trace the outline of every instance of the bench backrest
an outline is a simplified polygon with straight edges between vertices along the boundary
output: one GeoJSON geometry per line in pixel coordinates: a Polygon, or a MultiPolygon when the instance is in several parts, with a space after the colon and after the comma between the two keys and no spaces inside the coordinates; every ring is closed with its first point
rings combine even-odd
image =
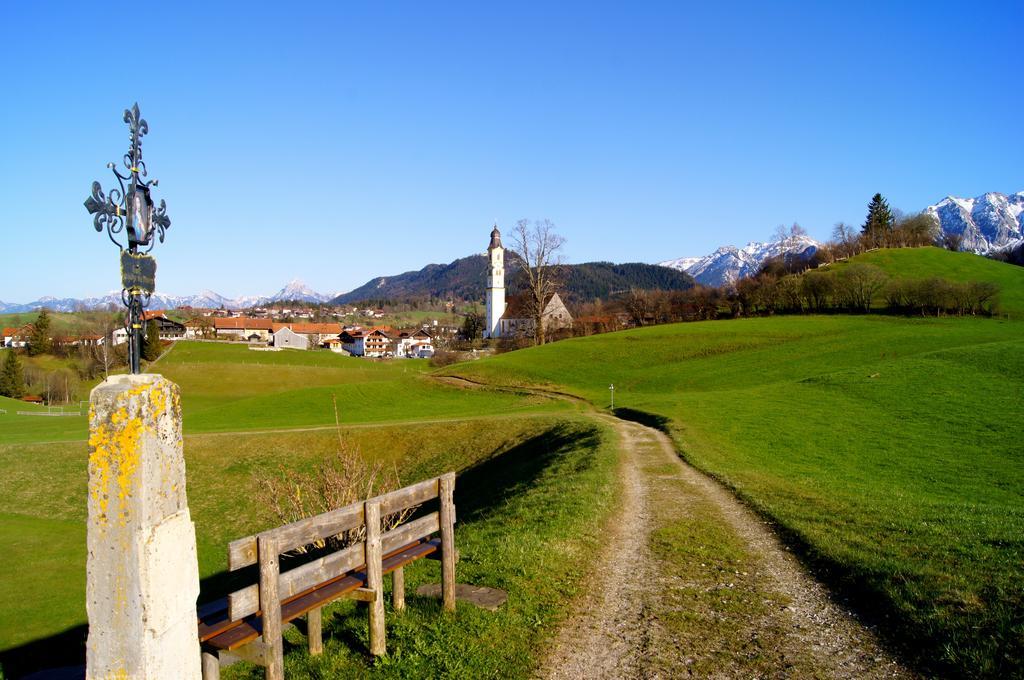
{"type": "Polygon", "coordinates": [[[319,584],[338,577],[408,544],[441,530],[441,514],[436,511],[410,522],[405,522],[381,534],[381,519],[439,497],[450,506],[451,517],[454,524],[454,506],[450,503],[456,473],[450,472],[442,476],[426,480],[382,495],[231,542],[228,548],[228,570],[233,571],[259,563],[261,573],[258,582],[228,594],[228,614],[232,622],[260,611],[261,605],[260,583],[266,584],[272,570],[276,585],[273,601],[285,600],[319,584]],[[278,558],[280,554],[362,527],[366,528],[364,540],[323,556],[284,572],[278,572],[278,558]],[[260,555],[260,546],[265,546],[264,555],[260,555]]]}

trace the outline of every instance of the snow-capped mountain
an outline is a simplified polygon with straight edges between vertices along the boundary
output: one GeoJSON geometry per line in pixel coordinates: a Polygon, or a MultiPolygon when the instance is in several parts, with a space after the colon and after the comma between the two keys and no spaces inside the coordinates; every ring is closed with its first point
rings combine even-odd
{"type": "Polygon", "coordinates": [[[1024,240],[1024,192],[1008,195],[996,192],[991,192],[975,198],[961,198],[949,196],[936,204],[927,207],[925,212],[936,220],[944,232],[963,236],[962,249],[980,254],[1015,246],[1024,240]]]}
{"type": "Polygon", "coordinates": [[[680,270],[692,276],[698,283],[708,286],[718,286],[734,282],[739,279],[754,274],[767,259],[785,254],[797,254],[802,257],[811,257],[817,250],[819,243],[806,235],[795,235],[782,241],[766,242],[751,242],[741,249],[734,246],[722,246],[712,253],[702,257],[687,257],[661,262],[660,265],[680,270]]]}
{"type": "MultiPolygon", "coordinates": [[[[284,301],[300,301],[312,303],[320,303],[329,301],[341,293],[325,294],[318,293],[296,278],[272,296],[244,296],[236,298],[228,298],[210,290],[205,290],[193,296],[180,296],[165,294],[158,292],[152,296],[149,309],[175,309],[180,307],[242,309],[284,301]]],[[[32,302],[21,304],[0,302],[0,313],[18,313],[31,312],[44,307],[52,311],[69,312],[78,310],[103,308],[113,305],[119,308],[122,304],[120,291],[111,291],[104,296],[81,298],[60,298],[46,296],[32,302]]]]}
{"type": "Polygon", "coordinates": [[[337,295],[337,293],[327,295],[318,293],[307,286],[305,283],[298,279],[293,279],[274,295],[264,301],[263,304],[281,301],[285,301],[300,300],[300,301],[322,303],[328,301],[337,295]]]}

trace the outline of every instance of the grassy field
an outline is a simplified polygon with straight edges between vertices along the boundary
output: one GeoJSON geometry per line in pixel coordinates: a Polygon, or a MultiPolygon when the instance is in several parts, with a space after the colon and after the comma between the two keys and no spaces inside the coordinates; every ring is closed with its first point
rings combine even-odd
{"type": "MultiPolygon", "coordinates": [[[[450,644],[477,646],[475,654],[460,660],[461,653],[445,652],[445,663],[468,663],[495,678],[506,664],[528,669],[542,629],[552,624],[577,585],[575,577],[586,564],[577,553],[593,546],[601,520],[615,498],[611,486],[614,452],[607,444],[608,435],[578,416],[525,415],[515,418],[343,429],[343,437],[368,456],[398,463],[405,483],[453,469],[462,471],[456,500],[460,510],[457,538],[464,559],[459,568],[460,581],[503,587],[515,593],[516,603],[497,617],[461,610],[457,621],[434,617],[435,604],[411,598],[412,610],[391,631],[393,651],[388,672],[406,674],[450,644]],[[483,645],[479,640],[526,617],[532,622],[500,645],[483,645]],[[548,512],[553,494],[567,500],[558,514],[548,512]]],[[[72,442],[54,445],[0,445],[0,536],[11,554],[0,566],[0,663],[8,672],[78,659],[85,622],[84,599],[86,457],[83,443],[72,442]]],[[[196,528],[204,601],[221,593],[228,540],[278,524],[261,498],[254,475],[277,472],[281,467],[308,470],[336,449],[337,432],[329,431],[264,434],[196,435],[185,438],[190,505],[196,528]]],[[[350,648],[350,635],[365,641],[365,618],[339,606],[342,616],[330,624],[337,658],[318,661],[340,668],[364,668],[367,664],[364,647],[350,648]]],[[[410,585],[437,578],[435,562],[412,569],[410,585]]],[[[310,663],[290,656],[288,664],[310,663]]]]}
{"type": "MultiPolygon", "coordinates": [[[[997,284],[1000,289],[998,308],[999,313],[1014,319],[1024,319],[1024,268],[967,253],[951,251],[935,247],[919,248],[881,249],[859,255],[849,261],[877,265],[891,276],[909,279],[923,279],[938,276],[954,282],[991,282],[997,284]]],[[[840,270],[845,264],[838,263],[832,267],[840,270]]]]}
{"type": "MultiPolygon", "coordinates": [[[[396,464],[405,483],[451,469],[464,470],[471,482],[459,491],[460,512],[459,541],[466,546],[465,574],[481,583],[526,590],[524,583],[535,580],[538,588],[497,619],[507,626],[518,616],[536,622],[502,645],[480,646],[469,666],[492,673],[506,664],[528,668],[541,632],[566,602],[555,595],[577,587],[569,576],[586,565],[581,559],[537,575],[538,564],[591,544],[596,531],[582,525],[599,521],[609,504],[611,450],[606,445],[607,436],[579,417],[566,402],[528,393],[458,388],[427,377],[425,361],[374,362],[342,357],[326,352],[253,352],[242,346],[181,342],[153,368],[182,386],[190,505],[196,527],[204,600],[223,589],[227,542],[277,523],[260,494],[255,477],[287,469],[310,470],[337,447],[332,400],[337,399],[345,439],[359,447],[365,456],[396,464]],[[579,500],[572,510],[547,518],[535,509],[555,493],[579,500]],[[535,542],[534,537],[572,530],[572,536],[535,542]],[[584,473],[577,479],[559,472],[568,465],[584,473]],[[520,518],[507,526],[491,513],[520,518]],[[521,536],[513,535],[513,526],[531,528],[521,536]],[[485,496],[466,494],[473,487],[486,490],[485,496]]],[[[84,631],[84,538],[86,467],[86,418],[15,416],[15,410],[42,410],[15,400],[0,401],[0,481],[0,535],[14,558],[0,562],[0,663],[8,672],[79,659],[84,631]]],[[[392,664],[390,672],[406,673],[445,646],[467,644],[473,635],[493,635],[494,621],[472,611],[458,616],[472,622],[470,638],[460,624],[436,621],[429,602],[420,602],[403,620],[408,624],[421,610],[427,633],[417,626],[405,627],[408,664],[392,664]],[[417,657],[410,646],[423,647],[417,657]]],[[[349,628],[358,629],[358,619],[345,614],[336,621],[338,640],[331,645],[348,649],[349,628]]],[[[357,646],[329,663],[365,667],[364,650],[357,646]]],[[[430,565],[414,570],[415,580],[430,577],[430,565]]]]}
{"type": "MultiPolygon", "coordinates": [[[[511,418],[523,413],[547,412],[569,408],[564,402],[531,395],[484,390],[468,391],[441,384],[427,377],[428,363],[417,360],[374,361],[342,356],[326,351],[258,352],[241,345],[181,341],[148,371],[162,374],[181,386],[185,433],[263,430],[334,425],[335,399],[342,424],[423,421],[450,418],[503,416],[511,418]]],[[[9,413],[0,415],[0,444],[86,440],[88,424],[86,418],[17,416],[14,409],[0,404],[9,413]]]]}
{"type": "Polygon", "coordinates": [[[559,386],[599,405],[608,405],[610,382],[615,384],[616,405],[667,418],[667,427],[687,459],[729,485],[759,511],[776,521],[806,558],[872,617],[927,670],[953,674],[999,676],[1024,665],[1024,540],[1024,466],[1018,422],[1024,403],[1024,323],[986,319],[917,319],[835,316],[772,318],[664,326],[567,341],[444,370],[467,378],[491,383],[559,386]]]}

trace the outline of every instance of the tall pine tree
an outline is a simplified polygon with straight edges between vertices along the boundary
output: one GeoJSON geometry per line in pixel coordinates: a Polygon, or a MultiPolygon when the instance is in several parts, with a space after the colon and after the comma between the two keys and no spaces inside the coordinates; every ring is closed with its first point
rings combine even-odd
{"type": "Polygon", "coordinates": [[[2,368],[0,368],[0,396],[5,396],[13,398],[21,398],[24,394],[25,390],[22,367],[14,351],[11,350],[7,352],[2,368]]]}
{"type": "Polygon", "coordinates": [[[144,343],[142,349],[142,358],[148,361],[154,361],[160,356],[161,348],[159,337],[159,327],[156,319],[151,319],[146,326],[146,331],[144,343]]]}
{"type": "Polygon", "coordinates": [[[28,346],[28,353],[33,356],[50,352],[51,347],[50,328],[50,318],[47,310],[43,307],[40,311],[36,321],[33,325],[33,330],[30,336],[28,346]]]}
{"type": "Polygon", "coordinates": [[[868,205],[868,212],[866,220],[862,228],[862,233],[873,241],[877,245],[884,241],[885,236],[891,233],[895,222],[895,218],[886,201],[880,193],[876,193],[868,205]]]}

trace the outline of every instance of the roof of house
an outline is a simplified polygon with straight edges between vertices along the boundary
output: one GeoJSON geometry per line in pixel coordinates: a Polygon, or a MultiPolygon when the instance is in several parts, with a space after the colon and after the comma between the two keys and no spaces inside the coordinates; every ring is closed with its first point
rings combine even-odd
{"type": "MultiPolygon", "coordinates": [[[[531,315],[529,311],[529,302],[527,294],[519,294],[508,297],[505,310],[501,318],[504,319],[528,319],[531,315]]],[[[555,293],[545,299],[545,310],[551,302],[559,294],[555,293]]]]}
{"type": "Polygon", "coordinates": [[[418,336],[425,336],[430,339],[432,336],[426,329],[420,328],[416,329],[411,329],[403,330],[398,333],[398,338],[409,338],[418,336]]]}
{"type": "Polygon", "coordinates": [[[155,318],[166,317],[166,310],[144,310],[143,313],[142,320],[147,321],[155,318]]]}
{"type": "Polygon", "coordinates": [[[342,326],[338,323],[281,322],[274,322],[271,326],[272,331],[276,333],[281,329],[286,327],[299,334],[339,334],[342,326]]]}
{"type": "Polygon", "coordinates": [[[260,319],[248,317],[214,317],[213,320],[214,327],[218,330],[272,330],[272,322],[268,319],[260,319]]]}

